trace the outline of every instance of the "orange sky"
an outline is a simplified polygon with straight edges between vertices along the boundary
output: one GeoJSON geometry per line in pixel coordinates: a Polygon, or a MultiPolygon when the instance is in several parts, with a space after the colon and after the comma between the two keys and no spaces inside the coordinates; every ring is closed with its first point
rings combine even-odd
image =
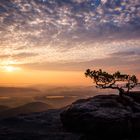
{"type": "Polygon", "coordinates": [[[0,74],[1,75],[0,82],[1,85],[12,85],[17,86],[26,85],[43,84],[50,85],[69,86],[86,85],[90,85],[92,84],[91,80],[87,79],[84,75],[84,72],[80,71],[48,71],[30,70],[19,70],[15,71],[1,71],[0,74]]]}
{"type": "MultiPolygon", "coordinates": [[[[21,86],[27,85],[44,84],[49,85],[66,86],[74,86],[83,85],[88,86],[92,85],[92,80],[84,76],[84,71],[48,71],[38,70],[22,69],[17,68],[19,69],[14,68],[16,69],[11,69],[11,71],[6,69],[1,70],[0,73],[1,77],[0,80],[0,84],[3,85],[21,86]]],[[[113,68],[110,68],[113,70],[109,70],[109,67],[108,69],[105,69],[110,72],[114,72],[113,68]]],[[[139,75],[137,75],[138,77],[139,79],[139,75]]]]}
{"type": "Polygon", "coordinates": [[[84,71],[89,68],[92,69],[102,69],[108,72],[114,73],[116,71],[121,71],[122,73],[135,74],[140,78],[140,28],[139,23],[140,19],[139,0],[129,0],[126,2],[116,1],[94,0],[61,0],[61,2],[58,0],[49,1],[39,0],[37,1],[33,0],[27,1],[29,0],[1,0],[0,3],[1,7],[0,14],[0,59],[0,84],[12,84],[17,85],[30,84],[66,85],[91,85],[92,83],[91,79],[86,79],[84,76],[84,71]]]}

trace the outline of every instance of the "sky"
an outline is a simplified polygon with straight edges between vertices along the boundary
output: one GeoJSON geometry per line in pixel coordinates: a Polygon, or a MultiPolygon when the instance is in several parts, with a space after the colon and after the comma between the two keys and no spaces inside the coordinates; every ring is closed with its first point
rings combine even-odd
{"type": "Polygon", "coordinates": [[[49,84],[72,85],[88,85],[93,83],[84,77],[84,71],[89,68],[93,69],[97,69],[101,68],[110,72],[113,72],[119,70],[125,73],[136,74],[140,79],[140,0],[66,0],[0,0],[0,78],[0,84],[21,84],[25,83],[40,84],[49,84]]]}

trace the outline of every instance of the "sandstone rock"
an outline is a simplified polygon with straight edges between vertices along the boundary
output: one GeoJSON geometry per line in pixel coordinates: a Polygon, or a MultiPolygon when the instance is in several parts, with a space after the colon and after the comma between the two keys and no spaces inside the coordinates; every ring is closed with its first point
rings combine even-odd
{"type": "Polygon", "coordinates": [[[66,108],[61,114],[61,120],[63,124],[66,129],[75,132],[81,132],[83,133],[96,135],[107,136],[124,136],[131,134],[136,128],[136,130],[140,128],[140,121],[139,112],[134,112],[135,108],[139,107],[139,104],[135,104],[134,102],[130,103],[131,99],[128,98],[124,99],[117,95],[100,95],[92,98],[79,100],[75,102],[66,108]]]}

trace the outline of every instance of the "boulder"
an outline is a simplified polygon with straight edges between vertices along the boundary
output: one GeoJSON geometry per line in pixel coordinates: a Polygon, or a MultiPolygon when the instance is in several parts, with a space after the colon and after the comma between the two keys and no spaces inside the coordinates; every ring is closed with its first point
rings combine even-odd
{"type": "Polygon", "coordinates": [[[125,136],[131,134],[134,129],[140,128],[140,112],[135,112],[134,109],[139,107],[139,104],[135,104],[132,98],[132,101],[131,98],[127,97],[126,99],[121,97],[117,95],[99,95],[94,97],[86,99],[82,99],[75,102],[70,105],[60,114],[63,125],[66,129],[70,131],[101,136],[117,136],[115,137],[125,136]]]}

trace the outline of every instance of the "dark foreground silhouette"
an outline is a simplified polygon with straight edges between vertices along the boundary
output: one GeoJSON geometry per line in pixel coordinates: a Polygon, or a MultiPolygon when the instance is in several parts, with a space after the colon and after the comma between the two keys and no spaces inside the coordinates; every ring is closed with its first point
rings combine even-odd
{"type": "Polygon", "coordinates": [[[0,120],[0,140],[100,140],[107,139],[132,140],[139,140],[140,138],[139,134],[140,126],[140,92],[134,93],[129,95],[128,98],[123,99],[118,95],[102,95],[96,96],[91,98],[78,100],[72,104],[62,109],[50,109],[47,111],[39,113],[33,113],[26,115],[19,115],[15,117],[6,118],[0,120]]]}
{"type": "Polygon", "coordinates": [[[114,89],[119,91],[119,95],[121,96],[125,94],[130,92],[134,87],[138,85],[138,80],[136,76],[134,75],[122,74],[122,73],[118,71],[112,74],[108,73],[109,72],[104,71],[101,69],[97,70],[93,70],[87,69],[85,73],[86,78],[87,77],[90,77],[92,79],[96,86],[96,88],[104,89],[108,89],[109,88],[114,89]]]}
{"type": "Polygon", "coordinates": [[[29,114],[37,112],[40,112],[47,111],[47,110],[52,108],[51,106],[45,103],[41,102],[30,102],[32,103],[28,103],[24,105],[23,105],[13,108],[9,108],[5,106],[0,106],[1,111],[0,112],[0,118],[7,118],[16,116],[22,114],[29,114]]]}

